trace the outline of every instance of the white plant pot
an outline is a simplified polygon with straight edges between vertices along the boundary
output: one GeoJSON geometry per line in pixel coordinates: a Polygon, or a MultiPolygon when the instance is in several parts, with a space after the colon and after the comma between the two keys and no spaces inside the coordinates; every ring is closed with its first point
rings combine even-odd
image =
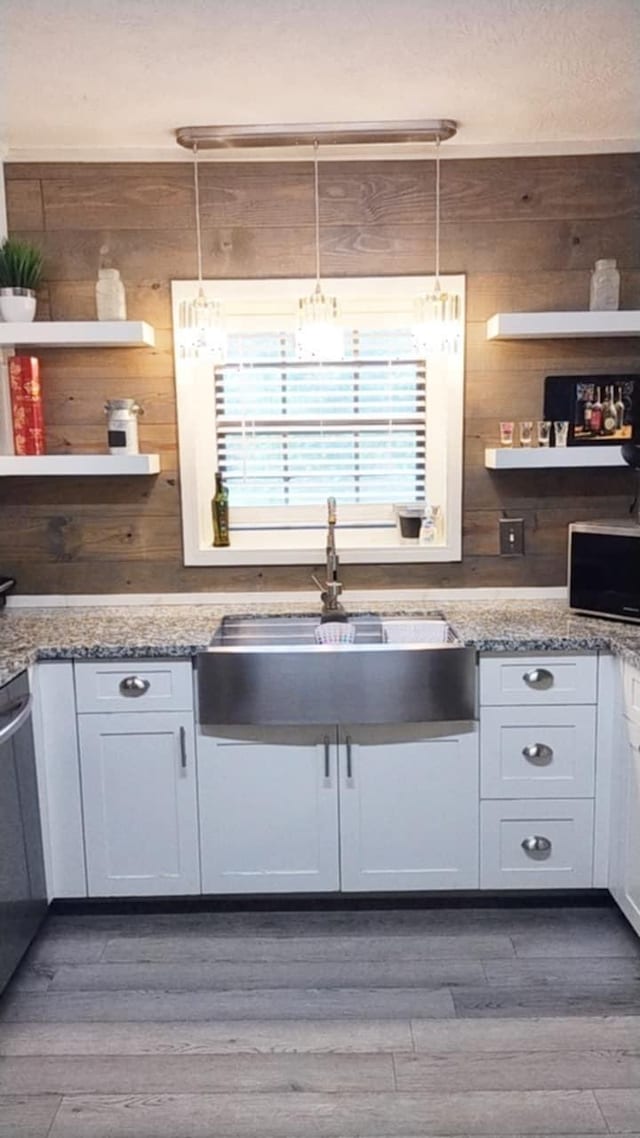
{"type": "Polygon", "coordinates": [[[33,290],[21,288],[1,288],[0,293],[0,319],[4,322],[33,322],[36,311],[36,294],[33,290]]]}

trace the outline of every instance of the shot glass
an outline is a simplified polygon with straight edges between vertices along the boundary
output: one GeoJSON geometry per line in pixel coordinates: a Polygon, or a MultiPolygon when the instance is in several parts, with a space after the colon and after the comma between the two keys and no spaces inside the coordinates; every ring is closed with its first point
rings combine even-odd
{"type": "Polygon", "coordinates": [[[513,445],[514,429],[514,421],[502,421],[499,423],[500,433],[500,447],[510,447],[513,445]]]}
{"type": "Polygon", "coordinates": [[[555,447],[567,447],[567,442],[569,421],[554,421],[554,431],[555,447]]]}
{"type": "Polygon", "coordinates": [[[521,447],[531,447],[533,440],[533,421],[520,421],[519,426],[519,441],[521,447]]]}
{"type": "Polygon", "coordinates": [[[551,428],[552,424],[551,421],[537,421],[537,438],[538,446],[543,447],[550,447],[550,442],[551,428]]]}

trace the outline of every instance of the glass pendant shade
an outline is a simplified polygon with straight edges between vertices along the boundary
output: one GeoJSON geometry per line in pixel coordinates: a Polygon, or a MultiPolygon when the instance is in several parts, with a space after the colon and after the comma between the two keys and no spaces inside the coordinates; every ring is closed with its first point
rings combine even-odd
{"type": "Polygon", "coordinates": [[[338,360],[342,358],[344,348],[342,328],[338,322],[338,309],[336,297],[325,297],[318,282],[314,291],[310,296],[299,301],[299,322],[296,337],[297,354],[300,359],[317,360],[338,360]]]}
{"type": "Polygon", "coordinates": [[[314,292],[308,297],[299,299],[298,328],[296,334],[296,350],[299,359],[334,361],[342,358],[344,349],[343,342],[343,331],[338,318],[338,306],[336,297],[324,296],[320,282],[320,237],[319,214],[318,157],[318,142],[314,141],[314,190],[316,281],[314,292]]]}
{"type": "Polygon", "coordinates": [[[219,302],[207,299],[201,287],[198,294],[193,300],[181,302],[179,309],[179,319],[180,325],[179,334],[180,350],[183,358],[206,359],[215,364],[224,363],[226,356],[226,336],[219,302]]]}
{"type": "Polygon", "coordinates": [[[413,335],[418,350],[424,355],[452,354],[458,351],[461,340],[459,297],[436,288],[433,292],[417,299],[414,308],[415,322],[413,328],[413,335]]]}

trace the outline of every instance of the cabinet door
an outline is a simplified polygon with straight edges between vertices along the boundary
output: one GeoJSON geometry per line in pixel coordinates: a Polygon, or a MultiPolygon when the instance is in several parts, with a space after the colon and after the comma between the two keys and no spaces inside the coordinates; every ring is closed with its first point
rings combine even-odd
{"type": "Polygon", "coordinates": [[[452,736],[439,734],[425,724],[418,730],[356,729],[345,732],[340,750],[341,880],[344,891],[463,889],[479,887],[479,835],[478,732],[452,736]]]}
{"type": "Polygon", "coordinates": [[[242,737],[240,732],[214,736],[201,727],[198,737],[198,777],[203,891],[207,893],[259,893],[336,891],[339,887],[338,860],[338,829],[335,727],[318,740],[299,729],[293,732],[264,729],[259,740],[242,737]]]}
{"type": "Polygon", "coordinates": [[[624,734],[624,744],[621,748],[621,761],[614,805],[614,823],[612,827],[612,845],[610,890],[636,932],[640,935],[640,726],[625,719],[623,726],[624,734]]]}
{"type": "Polygon", "coordinates": [[[199,893],[195,753],[192,715],[172,712],[143,714],[139,713],[89,714],[78,716],[88,884],[90,896],[131,896],[199,893]]]}

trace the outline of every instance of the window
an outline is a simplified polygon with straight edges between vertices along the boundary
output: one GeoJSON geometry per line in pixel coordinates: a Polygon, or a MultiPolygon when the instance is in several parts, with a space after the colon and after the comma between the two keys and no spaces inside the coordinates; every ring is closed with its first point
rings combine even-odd
{"type": "Polygon", "coordinates": [[[294,280],[204,282],[206,294],[222,303],[228,336],[225,364],[184,356],[180,346],[177,315],[180,303],[194,295],[196,282],[173,282],[173,297],[185,564],[315,563],[323,557],[327,496],[337,498],[339,554],[344,562],[459,560],[460,527],[464,282],[462,277],[442,278],[443,288],[458,295],[461,314],[456,350],[424,360],[417,353],[412,329],[415,299],[433,287],[433,278],[405,278],[353,278],[322,281],[325,292],[338,295],[345,338],[343,359],[320,364],[297,358],[295,340],[297,300],[313,288],[313,282],[294,280]],[[425,502],[440,506],[445,528],[438,543],[425,546],[400,542],[394,506],[425,502]],[[230,548],[213,549],[210,505],[215,469],[221,470],[230,492],[230,548]]]}

